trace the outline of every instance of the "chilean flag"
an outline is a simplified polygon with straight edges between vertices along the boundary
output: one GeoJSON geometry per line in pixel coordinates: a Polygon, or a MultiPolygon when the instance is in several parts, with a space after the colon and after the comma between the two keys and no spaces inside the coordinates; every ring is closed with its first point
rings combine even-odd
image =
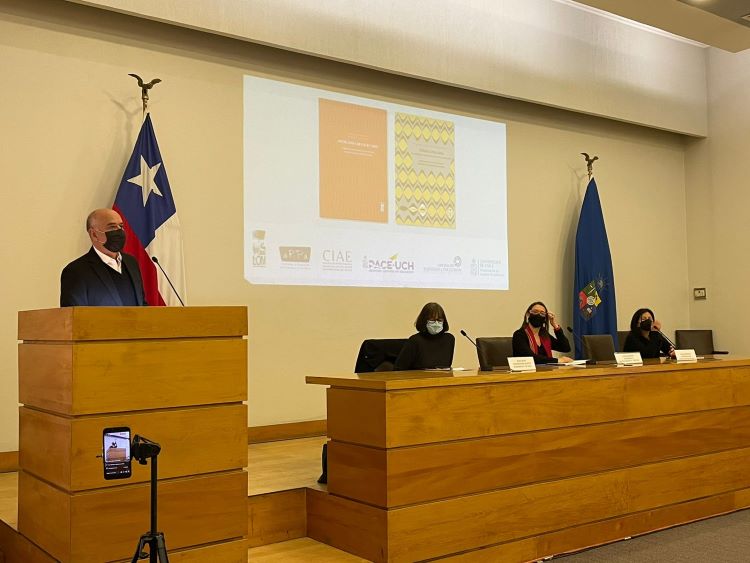
{"type": "Polygon", "coordinates": [[[143,279],[146,300],[149,305],[179,305],[179,301],[162,273],[158,271],[150,257],[156,257],[170,278],[180,296],[186,300],[185,278],[181,232],[175,204],[149,113],[147,114],[135,144],[134,150],[126,167],[112,208],[122,216],[127,237],[124,252],[133,255],[138,261],[143,279]]]}

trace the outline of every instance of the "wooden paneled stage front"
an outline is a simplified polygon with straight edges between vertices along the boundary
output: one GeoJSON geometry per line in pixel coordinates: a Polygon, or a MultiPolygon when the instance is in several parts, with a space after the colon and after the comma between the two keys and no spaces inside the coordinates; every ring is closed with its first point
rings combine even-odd
{"type": "MultiPolygon", "coordinates": [[[[745,470],[750,459],[750,360],[728,358],[691,364],[664,363],[633,367],[553,368],[531,374],[432,371],[308,377],[310,383],[328,385],[329,488],[315,485],[324,437],[250,445],[248,453],[247,547],[265,551],[269,544],[306,536],[372,561],[412,561],[427,560],[521,562],[572,551],[740,509],[750,507],[750,473],[745,470]]],[[[2,474],[0,484],[0,550],[13,544],[13,557],[5,556],[5,561],[50,562],[54,560],[14,531],[15,506],[13,474],[2,474]]],[[[318,560],[358,560],[340,552],[318,560]]],[[[183,560],[177,549],[169,554],[173,563],[183,560]]]]}
{"type": "Polygon", "coordinates": [[[465,561],[529,561],[744,508],[750,506],[750,361],[743,359],[707,360],[694,363],[657,362],[637,367],[552,367],[532,373],[462,372],[401,372],[307,378],[308,383],[328,385],[329,490],[308,495],[308,536],[373,561],[418,561],[442,558],[465,561]]]}

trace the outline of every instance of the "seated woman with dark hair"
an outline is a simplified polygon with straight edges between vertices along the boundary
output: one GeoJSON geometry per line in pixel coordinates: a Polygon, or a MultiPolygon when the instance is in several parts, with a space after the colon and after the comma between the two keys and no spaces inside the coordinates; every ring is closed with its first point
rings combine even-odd
{"type": "Polygon", "coordinates": [[[422,309],[415,322],[415,326],[418,332],[409,338],[395,361],[394,370],[414,370],[436,368],[447,368],[451,366],[454,352],[455,339],[453,335],[448,333],[449,325],[443,308],[438,303],[427,303],[422,309]]]}
{"type": "Polygon", "coordinates": [[[661,355],[674,357],[674,349],[661,333],[661,323],[656,319],[652,310],[647,308],[640,308],[634,314],[631,320],[630,327],[630,332],[627,337],[623,349],[624,352],[639,352],[642,358],[659,358],[661,355]]]}
{"type": "Polygon", "coordinates": [[[514,356],[533,357],[536,364],[567,363],[572,361],[571,357],[563,356],[559,358],[553,357],[552,350],[563,352],[569,352],[571,347],[561,327],[557,324],[554,313],[548,311],[543,302],[534,302],[527,308],[522,325],[513,335],[512,342],[514,356]],[[555,339],[551,338],[549,331],[550,325],[554,331],[555,339]]]}

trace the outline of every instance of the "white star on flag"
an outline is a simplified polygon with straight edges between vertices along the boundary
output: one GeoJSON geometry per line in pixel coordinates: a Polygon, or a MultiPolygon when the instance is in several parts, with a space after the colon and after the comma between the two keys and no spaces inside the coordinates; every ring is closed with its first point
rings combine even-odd
{"type": "Polygon", "coordinates": [[[162,163],[157,163],[154,167],[149,167],[142,155],[140,158],[141,172],[138,176],[128,179],[128,182],[135,184],[141,187],[142,191],[143,205],[145,208],[148,197],[152,191],[157,195],[163,197],[163,195],[156,184],[154,179],[162,163]]]}

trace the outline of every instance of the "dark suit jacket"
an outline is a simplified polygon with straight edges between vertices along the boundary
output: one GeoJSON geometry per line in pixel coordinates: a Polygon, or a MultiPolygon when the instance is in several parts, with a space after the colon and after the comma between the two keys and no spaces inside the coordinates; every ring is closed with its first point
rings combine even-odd
{"type": "MultiPolygon", "coordinates": [[[[92,247],[89,252],[70,263],[63,270],[61,276],[61,283],[60,306],[123,306],[122,301],[110,275],[107,271],[107,266],[92,247]]],[[[142,279],[138,264],[134,257],[122,252],[122,268],[126,269],[134,283],[136,298],[139,305],[147,305],[145,299],[142,279]]]]}

